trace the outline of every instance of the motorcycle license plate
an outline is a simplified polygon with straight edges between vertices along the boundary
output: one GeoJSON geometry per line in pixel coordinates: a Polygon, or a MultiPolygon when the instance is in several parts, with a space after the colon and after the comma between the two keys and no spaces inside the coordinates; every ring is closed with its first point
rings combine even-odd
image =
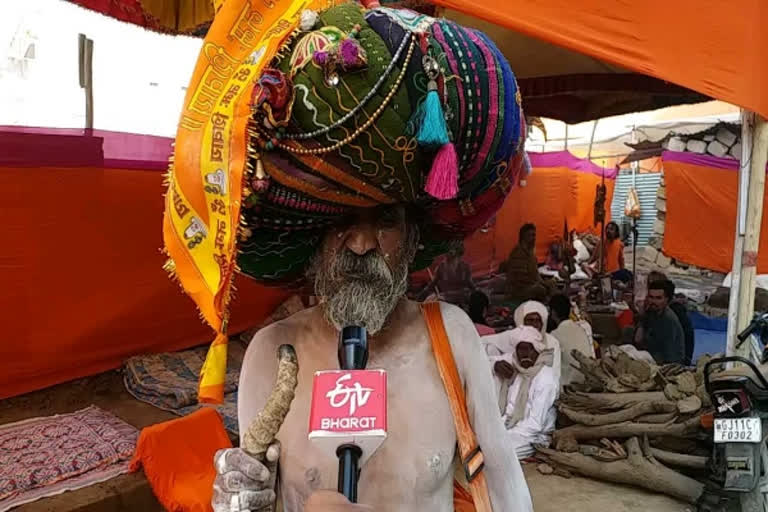
{"type": "Polygon", "coordinates": [[[714,421],[714,443],[729,443],[733,442],[752,443],[760,442],[762,437],[761,424],[760,418],[716,418],[714,421]]]}

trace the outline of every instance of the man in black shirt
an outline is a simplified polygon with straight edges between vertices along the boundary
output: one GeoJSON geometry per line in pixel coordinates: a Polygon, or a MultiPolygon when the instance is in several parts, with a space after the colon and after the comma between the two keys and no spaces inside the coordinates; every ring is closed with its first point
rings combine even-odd
{"type": "Polygon", "coordinates": [[[678,319],[683,330],[685,345],[685,355],[684,364],[688,365],[692,365],[692,356],[694,351],[695,341],[695,333],[691,322],[687,314],[687,310],[684,305],[674,300],[675,290],[675,283],[669,280],[664,280],[664,292],[671,309],[678,319]]]}

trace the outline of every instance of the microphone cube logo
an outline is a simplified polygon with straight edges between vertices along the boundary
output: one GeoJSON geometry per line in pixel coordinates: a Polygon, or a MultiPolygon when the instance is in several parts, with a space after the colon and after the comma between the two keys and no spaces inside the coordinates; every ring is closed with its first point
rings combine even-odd
{"type": "Polygon", "coordinates": [[[351,432],[386,431],[386,372],[382,370],[336,370],[316,372],[314,377],[310,421],[310,432],[351,432]]]}

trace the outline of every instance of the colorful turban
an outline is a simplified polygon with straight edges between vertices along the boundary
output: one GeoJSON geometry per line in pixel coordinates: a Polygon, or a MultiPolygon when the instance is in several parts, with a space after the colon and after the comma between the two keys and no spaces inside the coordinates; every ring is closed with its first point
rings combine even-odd
{"type": "Polygon", "coordinates": [[[332,5],[334,0],[229,0],[223,3],[206,37],[186,97],[177,135],[164,221],[164,239],[170,259],[167,269],[174,273],[218,335],[204,367],[201,388],[211,388],[204,396],[218,398],[226,353],[226,330],[233,275],[239,271],[265,284],[298,285],[327,228],[354,209],[401,203],[417,213],[422,235],[413,270],[426,267],[437,255],[485,224],[501,206],[512,187],[526,172],[527,161],[523,149],[525,127],[516,80],[505,59],[484,33],[411,11],[382,7],[366,9],[355,3],[332,5]]]}
{"type": "Polygon", "coordinates": [[[399,203],[417,205],[423,212],[423,238],[416,265],[421,268],[446,249],[446,242],[466,236],[484,224],[500,207],[521,168],[524,131],[517,83],[506,61],[485,34],[413,12],[382,7],[366,10],[351,2],[316,14],[304,13],[305,23],[280,52],[281,58],[262,74],[252,94],[252,121],[249,131],[251,154],[250,190],[243,211],[246,233],[239,245],[238,265],[243,272],[266,283],[285,283],[300,279],[326,228],[352,208],[399,203]]]}

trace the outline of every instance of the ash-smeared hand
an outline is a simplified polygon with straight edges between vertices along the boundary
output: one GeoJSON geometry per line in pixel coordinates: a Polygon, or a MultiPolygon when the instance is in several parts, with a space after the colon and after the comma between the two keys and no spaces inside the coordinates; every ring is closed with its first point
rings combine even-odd
{"type": "Polygon", "coordinates": [[[214,482],[214,490],[212,502],[214,512],[266,512],[274,509],[276,499],[275,488],[275,481],[280,450],[280,443],[276,441],[267,448],[264,463],[241,448],[233,448],[220,450],[215,454],[214,463],[217,475],[214,482]]]}

